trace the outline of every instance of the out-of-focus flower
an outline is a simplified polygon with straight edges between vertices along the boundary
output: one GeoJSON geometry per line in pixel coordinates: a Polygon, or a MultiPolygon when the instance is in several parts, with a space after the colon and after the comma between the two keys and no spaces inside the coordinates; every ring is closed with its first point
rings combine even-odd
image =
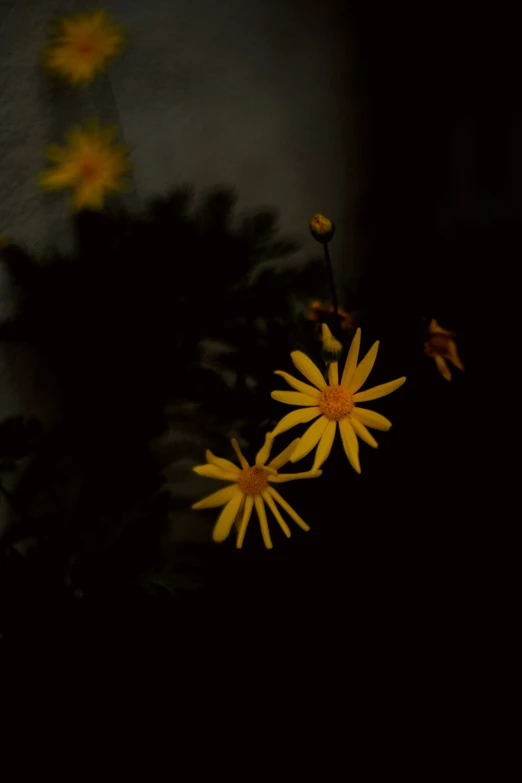
{"type": "Polygon", "coordinates": [[[312,218],[310,222],[310,227],[312,235],[316,240],[324,244],[331,240],[335,232],[335,226],[333,222],[320,213],[316,213],[312,218]]]}
{"type": "MultiPolygon", "coordinates": [[[[318,339],[322,339],[322,323],[326,321],[334,312],[334,307],[332,303],[314,299],[311,303],[305,317],[308,320],[315,322],[316,326],[315,331],[318,339]]],[[[340,306],[338,308],[339,324],[340,328],[346,331],[350,331],[354,326],[352,316],[340,306]]]]}
{"type": "Polygon", "coordinates": [[[322,340],[323,354],[327,363],[338,360],[343,350],[343,346],[341,342],[334,337],[331,331],[326,323],[322,323],[322,340]]]}
{"type": "Polygon", "coordinates": [[[452,374],[447,362],[448,361],[463,372],[464,367],[458,354],[456,344],[454,339],[455,333],[442,328],[435,319],[432,319],[428,328],[429,339],[424,344],[424,353],[428,356],[434,358],[438,370],[442,377],[451,382],[452,374]]]}
{"type": "Polygon", "coordinates": [[[131,168],[127,158],[128,151],[126,145],[113,143],[117,128],[102,128],[96,123],[92,123],[88,127],[70,130],[66,137],[68,146],[53,145],[49,148],[46,157],[56,165],[40,174],[39,181],[40,185],[47,190],[71,189],[73,193],[73,208],[79,210],[85,208],[97,210],[102,208],[106,194],[110,191],[124,191],[129,189],[129,184],[121,178],[131,168]]]}
{"type": "Polygon", "coordinates": [[[317,419],[304,434],[291,457],[292,463],[300,460],[317,446],[312,471],[317,470],[329,456],[338,425],[344,449],[350,463],[356,472],[360,473],[358,437],[375,448],[378,444],[366,427],[386,431],[390,429],[392,423],[381,414],[362,408],[358,404],[388,395],[404,384],[406,378],[402,377],[390,382],[363,391],[359,391],[366,381],[375,363],[379,342],[375,342],[363,360],[357,365],[362,332],[358,329],[351,343],[340,384],[337,361],[330,364],[328,372],[329,380],[328,384],[319,369],[303,352],[295,351],[290,355],[296,367],[312,385],[307,384],[282,371],[276,371],[295,391],[273,391],[271,396],[276,400],[300,408],[284,417],[270,434],[274,437],[296,425],[317,419]]]}
{"type": "Polygon", "coordinates": [[[59,20],[56,31],[50,42],[44,57],[44,64],[49,70],[74,84],[88,84],[106,65],[108,61],[120,53],[124,42],[124,36],[120,27],[112,23],[106,11],[100,10],[72,15],[59,20]]]}
{"type": "Polygon", "coordinates": [[[290,538],[291,532],[281,515],[276,503],[305,531],[311,529],[304,521],[271,485],[299,479],[316,478],[322,474],[321,470],[292,474],[279,474],[278,470],[289,461],[300,439],[295,440],[279,455],[266,464],[272,448],[273,439],[268,433],[263,446],[256,456],[255,465],[250,466],[242,453],[236,439],[231,440],[241,468],[229,460],[216,457],[208,449],[206,452],[207,464],[195,467],[194,471],[200,475],[231,482],[229,486],[216,492],[193,505],[192,509],[204,509],[224,506],[213,531],[213,541],[220,542],[227,538],[235,522],[238,533],[236,543],[237,549],[242,547],[247,528],[254,505],[255,506],[265,547],[269,549],[273,547],[268,525],[265,502],[286,536],[290,538]]]}

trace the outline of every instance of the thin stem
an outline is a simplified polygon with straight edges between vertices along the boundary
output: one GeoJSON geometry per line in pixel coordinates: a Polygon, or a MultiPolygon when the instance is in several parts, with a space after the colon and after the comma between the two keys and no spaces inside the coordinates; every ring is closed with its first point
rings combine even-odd
{"type": "Polygon", "coordinates": [[[338,302],[336,289],[334,279],[331,261],[327,242],[323,244],[325,258],[329,281],[332,297],[332,301],[334,309],[334,317],[337,324],[341,323],[340,322],[340,318],[338,312],[338,302]]]}

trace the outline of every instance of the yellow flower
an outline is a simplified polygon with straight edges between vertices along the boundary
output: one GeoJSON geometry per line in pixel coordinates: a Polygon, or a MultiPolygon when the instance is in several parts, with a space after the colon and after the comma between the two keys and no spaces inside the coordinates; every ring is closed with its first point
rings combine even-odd
{"type": "Polygon", "coordinates": [[[103,69],[108,61],[120,53],[124,42],[124,36],[120,28],[112,23],[106,11],[100,10],[70,16],[59,20],[57,30],[49,45],[44,61],[47,68],[74,84],[87,84],[103,69]]]}
{"type": "Polygon", "coordinates": [[[456,344],[454,339],[455,333],[442,328],[435,319],[432,319],[428,328],[428,333],[431,337],[424,343],[424,353],[428,356],[434,358],[438,369],[444,379],[451,382],[452,374],[446,360],[449,360],[454,366],[463,371],[464,367],[458,355],[456,344]]]}
{"type": "Polygon", "coordinates": [[[263,446],[256,456],[255,466],[250,466],[242,453],[236,440],[231,440],[241,467],[228,460],[216,457],[207,449],[206,454],[207,464],[195,467],[194,471],[200,475],[232,482],[229,486],[214,493],[193,505],[192,509],[204,509],[224,506],[213,531],[213,540],[219,543],[228,537],[235,522],[238,532],[236,546],[241,549],[254,505],[255,506],[265,547],[269,549],[273,547],[268,526],[265,503],[269,508],[287,537],[292,534],[276,505],[276,501],[301,528],[307,532],[310,528],[304,521],[271,485],[299,479],[315,478],[321,475],[322,471],[310,471],[294,474],[279,474],[278,470],[288,462],[300,439],[294,440],[281,454],[266,465],[273,444],[273,440],[268,433],[263,446]]]}
{"type": "Polygon", "coordinates": [[[329,234],[333,229],[333,225],[332,221],[327,218],[323,215],[318,213],[313,216],[310,222],[310,226],[312,233],[317,235],[322,236],[329,234]]]}
{"type": "Polygon", "coordinates": [[[300,460],[317,446],[312,472],[317,470],[329,456],[338,425],[344,449],[352,467],[360,474],[358,437],[373,447],[377,447],[377,443],[367,428],[385,431],[390,430],[391,422],[379,413],[359,407],[358,403],[369,401],[388,395],[404,384],[405,377],[359,392],[366,381],[375,363],[379,342],[375,343],[361,362],[357,365],[360,345],[361,331],[359,327],[352,341],[348,354],[340,384],[338,362],[333,362],[329,367],[329,384],[315,364],[302,352],[296,351],[291,354],[292,361],[297,368],[313,386],[296,379],[285,372],[277,371],[295,391],[273,391],[272,396],[275,400],[301,408],[285,416],[271,433],[272,438],[296,425],[317,419],[304,434],[291,457],[292,463],[300,460]]]}
{"type": "Polygon", "coordinates": [[[125,145],[113,145],[116,128],[100,128],[96,122],[84,128],[72,129],[67,135],[67,146],[52,145],[47,152],[48,159],[57,165],[43,172],[39,178],[40,185],[47,190],[71,189],[73,193],[73,208],[78,209],[88,208],[93,209],[101,209],[107,191],[120,191],[128,189],[128,183],[122,181],[122,175],[131,168],[127,158],[127,149],[125,145]]]}

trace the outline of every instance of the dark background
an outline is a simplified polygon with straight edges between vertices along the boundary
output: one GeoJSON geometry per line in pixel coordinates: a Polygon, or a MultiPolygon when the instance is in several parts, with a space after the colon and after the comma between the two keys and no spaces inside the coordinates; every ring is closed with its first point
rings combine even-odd
{"type": "MultiPolygon", "coordinates": [[[[346,192],[355,142],[358,184],[355,198],[337,200],[331,215],[343,231],[331,246],[343,304],[363,326],[363,346],[383,340],[372,384],[405,374],[409,381],[400,391],[374,405],[395,424],[376,453],[361,445],[363,476],[355,476],[336,447],[318,484],[284,485],[286,499],[298,508],[304,505],[312,532],[276,542],[273,552],[265,553],[251,530],[252,544],[237,554],[231,542],[221,547],[167,541],[164,531],[165,509],[150,505],[156,473],[145,455],[148,440],[161,434],[165,399],[151,392],[146,381],[156,379],[155,390],[180,390],[179,375],[165,368],[166,327],[177,321],[176,358],[195,381],[183,386],[186,401],[199,390],[197,347],[199,338],[236,342],[234,399],[216,385],[216,397],[224,406],[205,409],[195,420],[226,457],[227,425],[257,449],[264,421],[276,421],[282,410],[269,400],[273,369],[289,369],[288,351],[295,347],[318,350],[302,317],[291,318],[288,294],[302,302],[329,294],[319,262],[295,281],[278,271],[243,301],[234,286],[246,245],[229,246],[223,221],[209,230],[204,214],[197,224],[172,232],[174,210],[139,236],[151,258],[166,252],[176,259],[175,269],[141,262],[124,238],[130,230],[116,221],[118,257],[129,270],[129,292],[144,288],[152,293],[144,313],[159,312],[153,345],[144,340],[138,351],[146,366],[139,384],[129,371],[142,328],[133,323],[134,299],[120,311],[107,293],[106,314],[124,313],[132,332],[115,337],[117,346],[126,346],[117,372],[104,348],[108,336],[99,326],[94,343],[80,326],[87,300],[83,284],[37,345],[34,352],[52,362],[64,397],[56,428],[40,440],[59,461],[79,453],[78,476],[95,487],[57,524],[53,507],[46,518],[49,535],[30,529],[37,542],[31,559],[4,551],[2,588],[5,644],[15,648],[42,636],[50,646],[72,642],[75,650],[96,649],[103,644],[167,650],[186,656],[203,645],[224,652],[218,638],[241,643],[243,652],[281,650],[304,657],[352,655],[378,663],[384,648],[388,662],[407,648],[414,667],[435,651],[440,662],[451,658],[479,614],[488,610],[491,563],[486,561],[488,489],[482,484],[484,439],[476,424],[483,402],[483,353],[490,324],[494,279],[502,279],[519,250],[520,198],[520,110],[518,92],[513,92],[509,20],[437,10],[367,12],[344,6],[283,3],[294,24],[313,30],[315,13],[333,18],[335,33],[323,45],[342,61],[349,50],[350,76],[344,95],[331,95],[341,118],[357,114],[356,133],[345,156],[332,162],[327,137],[332,120],[322,125],[319,148],[310,142],[299,165],[314,178],[326,158],[337,176],[327,179],[328,190],[346,192]],[[421,351],[430,317],[455,330],[466,371],[446,384],[421,351]],[[135,530],[100,554],[95,545],[82,559],[80,531],[120,517],[137,485],[140,498],[135,530]],[[85,424],[85,353],[89,349],[89,390],[97,399],[85,424]],[[273,323],[264,337],[248,326],[253,312],[273,323]],[[257,373],[261,386],[251,395],[237,380],[257,373]],[[229,288],[220,275],[224,258],[233,258],[229,288]],[[81,559],[63,580],[72,550],[81,559]],[[167,281],[176,307],[167,297],[157,303],[167,281]],[[133,388],[123,406],[115,391],[133,388]],[[99,461],[99,440],[113,444],[99,461]],[[142,475],[151,469],[150,498],[142,475]],[[209,281],[202,292],[196,285],[203,274],[209,281]],[[130,438],[129,421],[139,434],[130,438]],[[65,329],[72,340],[57,338],[65,329]]],[[[104,271],[110,226],[84,222],[80,256],[98,261],[89,266],[89,290],[116,293],[120,277],[104,271]]],[[[45,320],[42,291],[60,291],[54,302],[66,300],[67,280],[36,285],[40,305],[29,311],[33,326],[45,320]]],[[[317,120],[312,106],[333,89],[329,81],[307,90],[311,124],[317,120]]],[[[167,506],[169,526],[188,499],[171,493],[167,506]]],[[[29,488],[17,489],[22,511],[8,530],[24,524],[29,488]]],[[[283,227],[287,206],[273,178],[273,204],[280,209],[283,227]]],[[[36,484],[64,489],[59,477],[37,474],[36,484]]],[[[279,45],[280,69],[284,71],[286,44],[293,40],[289,29],[279,45]]],[[[303,237],[302,263],[319,249],[303,237]]],[[[249,255],[264,229],[253,221],[249,255]]],[[[189,423],[175,419],[169,426],[182,432],[189,423]]],[[[245,15],[242,22],[255,37],[256,25],[245,15]]],[[[191,501],[208,489],[202,480],[191,501]]]]}

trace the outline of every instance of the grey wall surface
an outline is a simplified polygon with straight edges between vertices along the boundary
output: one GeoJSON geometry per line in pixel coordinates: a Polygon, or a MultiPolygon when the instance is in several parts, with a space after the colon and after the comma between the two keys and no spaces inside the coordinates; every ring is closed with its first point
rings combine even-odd
{"type": "MultiPolygon", "coordinates": [[[[92,6],[80,0],[0,0],[0,230],[19,242],[41,251],[49,245],[70,246],[69,196],[40,193],[34,181],[43,164],[42,151],[49,142],[58,141],[66,127],[93,114],[108,122],[119,122],[123,138],[131,145],[136,194],[126,197],[131,208],[179,183],[192,183],[197,191],[220,183],[237,187],[240,209],[269,206],[280,207],[282,230],[304,241],[306,251],[316,252],[307,227],[309,217],[318,210],[332,216],[338,223],[335,259],[347,269],[347,259],[355,256],[350,220],[357,198],[356,103],[350,100],[350,42],[330,0],[319,5],[309,0],[221,0],[106,0],[105,5],[127,29],[129,38],[127,52],[86,91],[66,87],[44,76],[38,60],[53,16],[92,6]]],[[[0,354],[0,419],[19,410],[50,414],[42,409],[42,379],[37,383],[21,358],[0,354]]],[[[9,312],[9,293],[5,277],[0,277],[0,319],[9,312]]]]}

